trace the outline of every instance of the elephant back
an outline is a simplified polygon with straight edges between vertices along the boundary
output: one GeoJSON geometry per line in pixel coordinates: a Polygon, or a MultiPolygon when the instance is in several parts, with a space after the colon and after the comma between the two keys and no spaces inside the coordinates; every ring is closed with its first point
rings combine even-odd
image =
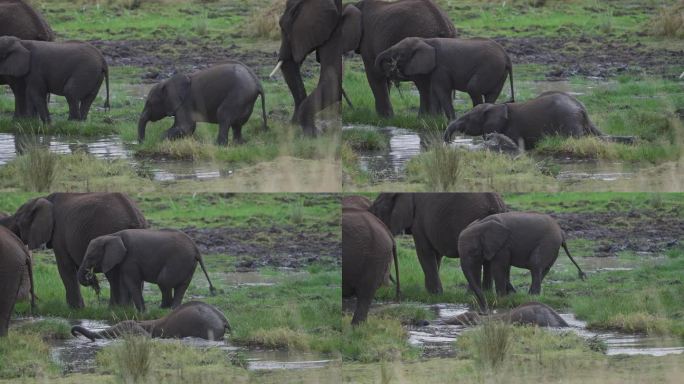
{"type": "Polygon", "coordinates": [[[17,37],[24,40],[32,40],[53,41],[55,36],[53,31],[41,13],[23,0],[0,0],[0,36],[8,35],[17,37]]]}
{"type": "Polygon", "coordinates": [[[31,257],[28,250],[21,240],[11,231],[3,226],[0,226],[0,280],[11,280],[5,274],[13,275],[18,273],[22,275],[16,290],[16,299],[21,300],[26,300],[30,298],[30,281],[28,265],[31,261],[31,257]]]}

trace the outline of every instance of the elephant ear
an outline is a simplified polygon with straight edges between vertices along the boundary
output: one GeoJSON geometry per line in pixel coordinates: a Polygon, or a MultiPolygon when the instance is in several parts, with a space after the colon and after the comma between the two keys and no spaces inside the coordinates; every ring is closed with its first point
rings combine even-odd
{"type": "Polygon", "coordinates": [[[177,111],[186,100],[190,92],[191,84],[191,80],[189,76],[182,74],[178,74],[173,76],[165,82],[162,88],[165,111],[168,117],[174,115],[177,111]]]}
{"type": "Polygon", "coordinates": [[[416,43],[411,59],[408,61],[403,69],[404,74],[410,76],[426,74],[431,72],[435,68],[436,62],[436,56],[434,47],[431,46],[423,41],[420,41],[416,43]]]}
{"type": "Polygon", "coordinates": [[[103,273],[107,273],[108,272],[123,261],[126,255],[127,251],[120,236],[106,236],[104,243],[104,249],[101,268],[103,273]]]}
{"type": "Polygon", "coordinates": [[[0,75],[5,75],[15,77],[21,77],[26,75],[29,71],[31,57],[31,53],[21,42],[18,38],[12,37],[5,37],[0,45],[0,75]]]}
{"type": "Polygon", "coordinates": [[[491,220],[491,219],[486,222],[481,224],[483,232],[480,239],[483,253],[483,258],[486,260],[492,260],[495,256],[506,244],[510,236],[510,230],[497,220],[491,220]]]}
{"type": "Polygon", "coordinates": [[[338,24],[339,12],[335,2],[328,0],[288,0],[284,14],[280,17],[280,26],[283,34],[284,40],[291,48],[291,55],[294,62],[301,63],[307,55],[328,40],[338,24]]]}
{"type": "Polygon", "coordinates": [[[28,249],[37,249],[43,244],[49,243],[52,237],[54,223],[53,218],[53,204],[49,201],[43,198],[38,198],[32,205],[29,215],[30,219],[26,236],[21,235],[28,244],[28,249]]]}
{"type": "Polygon", "coordinates": [[[360,10],[352,4],[346,4],[342,14],[342,28],[343,54],[355,50],[358,54],[362,33],[362,15],[360,10]]]}
{"type": "Polygon", "coordinates": [[[403,232],[407,234],[412,234],[411,228],[414,218],[414,205],[413,194],[409,193],[398,193],[393,195],[393,202],[392,213],[389,227],[393,234],[398,234],[403,232]]]}
{"type": "Polygon", "coordinates": [[[508,110],[508,106],[505,104],[491,104],[484,107],[483,116],[483,134],[496,132],[505,134],[505,132],[509,117],[508,110]]]}

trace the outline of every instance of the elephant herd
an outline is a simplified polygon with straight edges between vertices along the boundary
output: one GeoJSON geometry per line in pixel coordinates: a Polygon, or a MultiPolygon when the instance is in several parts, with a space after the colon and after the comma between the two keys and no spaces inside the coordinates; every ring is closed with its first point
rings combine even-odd
{"type": "MultiPolygon", "coordinates": [[[[425,277],[425,287],[430,293],[437,294],[444,292],[438,271],[443,257],[458,258],[469,288],[476,296],[480,310],[486,312],[488,307],[483,292],[495,285],[497,295],[502,296],[516,291],[510,280],[511,267],[529,269],[532,280],[528,293],[538,295],[541,291],[541,282],[555,262],[561,246],[578,270],[580,278],[584,279],[585,275],[570,254],[566,244],[566,235],[555,220],[546,214],[509,211],[500,196],[494,193],[382,193],[373,202],[361,196],[348,196],[343,199],[342,223],[343,245],[343,298],[356,297],[356,308],[351,324],[357,324],[365,320],[376,291],[385,281],[391,263],[395,262],[396,284],[396,297],[400,297],[400,284],[394,236],[401,234],[412,234],[417,256],[425,277]]],[[[524,313],[546,312],[537,306],[534,310],[526,309],[524,313]]]]}
{"type": "MultiPolygon", "coordinates": [[[[280,20],[281,40],[277,64],[271,76],[280,70],[295,102],[292,122],[301,126],[305,135],[316,136],[315,116],[318,112],[342,101],[343,89],[343,55],[353,51],[361,55],[377,114],[384,118],[394,114],[389,94],[392,82],[409,81],[414,83],[420,96],[419,115],[445,115],[450,122],[444,134],[447,143],[455,132],[471,135],[501,134],[507,136],[517,145],[531,148],[545,135],[581,136],[585,135],[604,136],[589,120],[585,107],[573,96],[561,92],[547,93],[526,102],[515,103],[512,61],[502,46],[489,39],[458,39],[456,29],[446,13],[432,0],[402,0],[394,1],[366,0],[342,5],[342,0],[287,0],[280,20]],[[306,57],[314,52],[320,67],[319,82],[309,95],[304,85],[301,68],[306,57]],[[453,91],[467,92],[475,108],[457,119],[452,103],[453,91]],[[512,98],[506,104],[495,104],[508,78],[512,98]]],[[[109,108],[109,70],[101,52],[86,42],[54,42],[55,35],[43,17],[23,0],[0,0],[1,15],[14,15],[9,21],[0,16],[0,84],[9,84],[15,96],[15,117],[39,117],[45,124],[50,121],[47,103],[49,93],[64,96],[69,104],[69,120],[85,120],[103,81],[107,82],[107,100],[104,107],[109,108]]],[[[260,95],[264,131],[268,128],[264,91],[259,78],[243,63],[229,60],[192,74],[176,74],[155,86],[150,92],[138,123],[138,140],[144,141],[147,122],[173,116],[174,124],[162,135],[169,140],[193,135],[198,121],[219,124],[218,145],[228,144],[228,132],[232,127],[234,143],[243,143],[242,127],[251,116],[256,100],[260,95]]],[[[621,141],[631,142],[634,138],[626,138],[621,141]]]]}
{"type": "MultiPolygon", "coordinates": [[[[131,329],[139,334],[143,331],[158,337],[195,336],[210,338],[222,338],[224,330],[229,330],[228,322],[218,309],[201,302],[181,303],[199,263],[207,279],[211,293],[215,291],[196,245],[185,233],[175,230],[152,230],[136,203],[122,193],[54,193],[48,196],[32,199],[21,206],[14,215],[0,215],[0,280],[2,288],[0,295],[0,335],[6,334],[9,321],[16,300],[31,297],[32,307],[35,303],[31,251],[46,246],[54,251],[58,271],[66,290],[66,301],[71,308],[83,308],[84,304],[79,285],[88,286],[100,291],[96,273],[104,273],[110,288],[110,305],[125,306],[133,304],[139,311],[144,311],[143,286],[145,282],[158,285],[162,294],[161,308],[175,308],[170,314],[160,320],[143,322],[128,321],[118,325],[102,337],[115,335],[117,329],[131,329]]],[[[89,337],[97,337],[76,326],[74,331],[89,337]]]]}

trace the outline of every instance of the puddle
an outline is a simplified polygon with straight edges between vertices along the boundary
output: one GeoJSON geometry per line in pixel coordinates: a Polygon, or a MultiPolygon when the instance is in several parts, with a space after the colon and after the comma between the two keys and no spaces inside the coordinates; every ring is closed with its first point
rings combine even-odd
{"type": "MultiPolygon", "coordinates": [[[[171,160],[152,160],[148,159],[140,160],[134,159],[132,151],[118,136],[108,136],[92,138],[52,135],[40,135],[31,137],[32,143],[47,147],[54,153],[63,154],[70,154],[80,152],[88,153],[99,159],[108,160],[126,160],[138,169],[144,169],[156,181],[168,181],[189,179],[194,180],[204,180],[232,176],[233,170],[223,170],[211,162],[195,162],[171,160]]],[[[22,136],[4,133],[0,133],[0,166],[5,164],[14,159],[17,155],[22,153],[26,145],[22,136]]]]}
{"type": "MultiPolygon", "coordinates": [[[[217,348],[225,352],[230,358],[239,356],[245,361],[249,370],[311,369],[323,367],[335,361],[331,356],[309,353],[290,352],[285,350],[273,350],[251,349],[231,345],[229,340],[221,341],[212,341],[196,338],[186,338],[179,341],[185,345],[201,349],[217,348]]],[[[54,341],[51,345],[51,355],[53,360],[61,365],[63,373],[81,373],[94,372],[96,368],[96,353],[110,344],[121,342],[120,340],[99,340],[91,341],[82,337],[54,341]]],[[[109,326],[107,322],[88,320],[72,320],[70,325],[80,325],[96,331],[104,329],[109,326]]],[[[178,340],[170,339],[155,339],[161,342],[177,342],[178,340]]],[[[22,322],[40,320],[36,319],[21,319],[22,322]]]]}

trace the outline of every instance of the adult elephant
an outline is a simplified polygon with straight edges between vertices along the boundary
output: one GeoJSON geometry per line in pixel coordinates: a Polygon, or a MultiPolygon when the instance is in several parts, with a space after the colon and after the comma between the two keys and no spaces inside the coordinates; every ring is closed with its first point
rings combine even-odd
{"type": "MultiPolygon", "coordinates": [[[[353,36],[362,36],[354,50],[362,56],[368,82],[374,95],[376,112],[383,117],[392,117],[393,111],[389,94],[390,83],[381,69],[375,66],[377,56],[384,51],[407,37],[421,37],[425,38],[442,37],[456,37],[455,27],[444,11],[432,0],[401,0],[392,2],[375,0],[364,0],[354,4],[345,5],[345,12],[358,11],[362,14],[361,24],[355,24],[362,29],[348,35],[353,36]]],[[[420,114],[435,114],[440,112],[437,103],[432,101],[430,97],[431,92],[429,75],[415,77],[414,82],[420,94],[420,114]]]]}
{"type": "MultiPolygon", "coordinates": [[[[0,220],[0,225],[4,225],[17,235],[29,249],[36,249],[44,245],[54,250],[58,270],[66,290],[66,300],[71,308],[80,308],[84,306],[77,277],[77,272],[91,240],[100,236],[131,228],[147,228],[148,224],[138,206],[127,196],[120,193],[54,193],[48,196],[32,199],[21,206],[14,215],[0,220]]],[[[119,273],[115,270],[105,274],[109,282],[111,291],[110,304],[114,305],[119,303],[119,273]]]]}
{"type": "MultiPolygon", "coordinates": [[[[54,33],[45,19],[38,10],[32,7],[24,0],[0,0],[0,36],[14,36],[24,40],[54,41],[55,36],[54,33]]],[[[0,85],[5,84],[9,85],[14,93],[15,101],[14,117],[25,117],[30,113],[26,109],[26,104],[25,83],[23,79],[17,79],[12,77],[0,75],[0,85]]],[[[29,114],[33,116],[33,111],[29,114]]]]}
{"type": "Polygon", "coordinates": [[[360,31],[360,12],[356,9],[347,9],[343,10],[341,0],[287,0],[285,10],[279,21],[281,32],[281,44],[279,52],[279,61],[271,76],[281,69],[292,95],[295,105],[292,121],[302,127],[305,135],[316,136],[315,116],[317,112],[335,103],[341,102],[342,94],[342,53],[351,50],[359,43],[360,35],[355,34],[360,31]],[[316,58],[320,65],[320,75],[318,85],[308,96],[301,75],[301,66],[306,57],[315,50],[316,58]]]}
{"type": "Polygon", "coordinates": [[[157,338],[178,338],[193,337],[211,340],[222,340],[226,331],[230,332],[231,328],[227,318],[219,309],[212,305],[197,301],[191,301],[180,306],[170,313],[160,319],[143,321],[127,320],[119,323],[102,331],[96,332],[87,329],[81,326],[73,326],[71,332],[76,337],[80,334],[92,340],[99,339],[113,339],[131,334],[157,338]]]}
{"type": "Polygon", "coordinates": [[[7,335],[10,320],[13,310],[15,304],[18,299],[25,299],[30,293],[31,305],[32,309],[35,305],[35,302],[31,256],[29,251],[17,236],[7,228],[0,226],[0,337],[7,335]]]}
{"type": "MultiPolygon", "coordinates": [[[[506,212],[506,207],[500,196],[494,193],[387,193],[378,195],[369,211],[381,219],[394,236],[401,233],[412,234],[418,258],[425,275],[425,288],[432,293],[443,293],[443,288],[439,276],[439,270],[442,257],[459,258],[458,239],[460,232],[474,221],[495,213],[506,212]]],[[[485,266],[484,286],[491,289],[491,279],[488,266],[485,266]]]]}
{"type": "Polygon", "coordinates": [[[356,308],[351,323],[355,325],[366,320],[373,299],[377,290],[383,283],[388,273],[390,264],[394,261],[396,277],[396,297],[399,298],[400,291],[399,272],[394,238],[387,227],[377,217],[365,210],[357,208],[343,207],[342,216],[342,298],[356,297],[356,308]]]}

